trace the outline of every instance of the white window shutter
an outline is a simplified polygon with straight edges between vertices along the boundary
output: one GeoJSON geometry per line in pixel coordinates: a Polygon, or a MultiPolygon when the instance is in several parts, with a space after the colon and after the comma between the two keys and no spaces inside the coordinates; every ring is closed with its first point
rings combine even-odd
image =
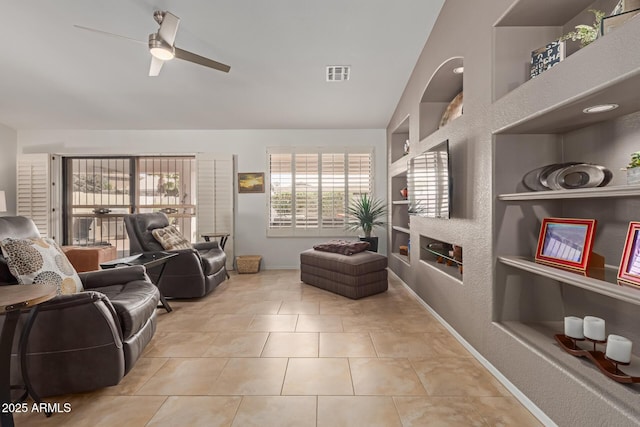
{"type": "Polygon", "coordinates": [[[226,232],[231,234],[225,245],[225,251],[227,255],[227,268],[232,269],[234,254],[234,169],[233,156],[223,156],[207,153],[200,153],[196,155],[197,173],[197,190],[196,215],[198,236],[207,232],[219,233],[226,232]]]}
{"type": "Polygon", "coordinates": [[[49,155],[44,153],[42,154],[22,154],[18,156],[17,163],[17,215],[27,217],[33,220],[37,227],[40,233],[44,237],[51,237],[51,188],[49,161],[49,155]]]}

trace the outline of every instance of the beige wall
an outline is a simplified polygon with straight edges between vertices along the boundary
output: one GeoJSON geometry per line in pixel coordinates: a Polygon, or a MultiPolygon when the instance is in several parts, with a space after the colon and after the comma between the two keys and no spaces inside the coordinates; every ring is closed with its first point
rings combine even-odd
{"type": "Polygon", "coordinates": [[[0,216],[9,215],[15,215],[16,209],[16,161],[17,139],[17,132],[9,127],[0,124],[0,151],[2,154],[0,157],[0,189],[5,191],[7,206],[7,213],[0,213],[0,216]]]}

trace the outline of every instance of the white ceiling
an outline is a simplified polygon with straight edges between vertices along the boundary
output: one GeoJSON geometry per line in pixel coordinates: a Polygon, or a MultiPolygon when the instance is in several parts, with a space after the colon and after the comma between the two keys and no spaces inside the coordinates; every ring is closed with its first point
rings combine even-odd
{"type": "Polygon", "coordinates": [[[0,0],[2,8],[0,71],[0,123],[15,129],[302,129],[385,128],[400,97],[444,0],[225,0],[0,0]],[[169,11],[181,18],[175,46],[230,65],[232,70],[228,74],[176,59],[165,64],[159,77],[147,77],[150,58],[147,46],[74,28],[74,23],[145,41],[158,28],[151,14],[157,9],[169,11]],[[339,83],[325,83],[325,65],[351,65],[351,81],[339,83]]]}

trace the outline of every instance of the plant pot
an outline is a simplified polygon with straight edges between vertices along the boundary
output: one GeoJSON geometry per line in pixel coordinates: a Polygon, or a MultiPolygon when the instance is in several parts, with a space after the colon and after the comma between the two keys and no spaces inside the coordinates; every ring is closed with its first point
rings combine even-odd
{"type": "Polygon", "coordinates": [[[359,240],[369,242],[370,246],[369,246],[368,250],[373,252],[377,252],[378,248],[378,237],[373,236],[368,238],[366,237],[359,237],[359,240]]]}
{"type": "Polygon", "coordinates": [[[627,168],[626,172],[627,174],[627,184],[640,184],[640,167],[635,167],[633,168],[627,168]]]}

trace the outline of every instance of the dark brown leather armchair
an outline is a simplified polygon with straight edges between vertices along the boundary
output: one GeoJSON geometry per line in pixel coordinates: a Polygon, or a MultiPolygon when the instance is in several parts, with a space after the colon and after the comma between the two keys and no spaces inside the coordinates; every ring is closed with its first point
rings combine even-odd
{"type": "MultiPolygon", "coordinates": [[[[87,391],[118,384],[125,374],[129,372],[153,336],[156,329],[155,311],[159,300],[159,291],[149,280],[144,267],[135,266],[107,270],[79,273],[85,291],[69,295],[60,295],[38,306],[38,314],[32,326],[26,348],[26,367],[33,391],[42,397],[87,391]]],[[[7,238],[38,238],[39,233],[33,221],[24,217],[0,217],[0,240],[7,238]]],[[[0,253],[0,285],[17,284],[16,279],[11,274],[4,258],[0,253]]],[[[16,338],[12,358],[12,384],[21,384],[16,338]]],[[[20,318],[15,337],[19,337],[28,317],[25,312],[20,318]]],[[[0,326],[4,321],[4,316],[0,316],[0,326]]]]}
{"type": "MultiPolygon", "coordinates": [[[[180,254],[167,262],[159,282],[157,281],[160,267],[148,271],[149,275],[157,285],[164,296],[178,298],[195,298],[205,296],[216,288],[226,277],[226,254],[219,246],[217,242],[202,242],[193,244],[194,249],[186,249],[174,250],[180,254]]],[[[132,214],[124,217],[125,226],[130,240],[130,251],[132,255],[137,253],[161,251],[165,250],[152,235],[152,230],[169,226],[169,219],[163,212],[149,213],[132,214]]]]}

